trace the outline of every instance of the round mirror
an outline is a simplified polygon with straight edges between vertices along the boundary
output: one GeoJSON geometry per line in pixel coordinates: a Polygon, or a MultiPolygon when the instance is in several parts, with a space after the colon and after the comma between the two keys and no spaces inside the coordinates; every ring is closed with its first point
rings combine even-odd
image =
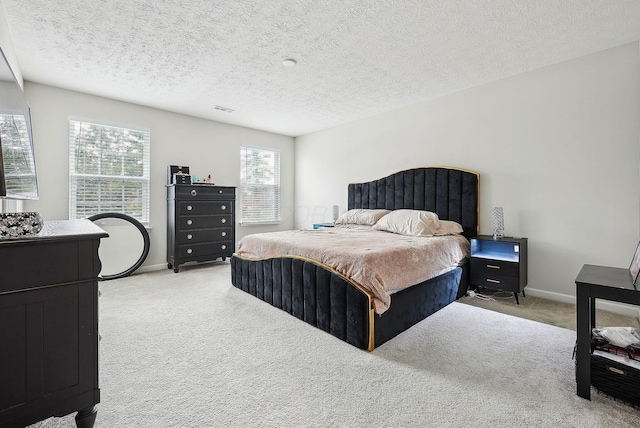
{"type": "Polygon", "coordinates": [[[88,218],[110,235],[100,241],[99,256],[102,263],[102,267],[99,278],[105,280],[120,278],[130,275],[143,264],[149,253],[150,243],[148,232],[142,224],[132,217],[119,213],[101,213],[88,218]]]}

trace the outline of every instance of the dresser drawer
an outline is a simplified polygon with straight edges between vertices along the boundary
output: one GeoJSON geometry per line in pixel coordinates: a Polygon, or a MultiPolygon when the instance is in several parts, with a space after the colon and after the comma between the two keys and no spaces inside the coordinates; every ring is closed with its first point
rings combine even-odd
{"type": "Polygon", "coordinates": [[[181,200],[188,200],[197,199],[201,200],[206,199],[227,199],[231,200],[235,199],[235,187],[229,187],[198,185],[177,185],[175,188],[175,198],[181,200]]]}
{"type": "Polygon", "coordinates": [[[232,227],[233,227],[233,215],[216,215],[208,216],[186,215],[180,215],[176,221],[179,223],[178,230],[181,231],[195,228],[194,226],[198,224],[204,225],[198,228],[232,227]]]}
{"type": "Polygon", "coordinates": [[[177,211],[179,216],[186,215],[201,215],[222,214],[233,213],[233,205],[231,201],[215,202],[207,202],[185,201],[178,201],[177,211]]]}
{"type": "Polygon", "coordinates": [[[229,241],[232,236],[232,228],[216,228],[214,229],[197,229],[178,232],[178,243],[180,244],[208,242],[218,242],[229,241]]]}
{"type": "Polygon", "coordinates": [[[231,215],[191,215],[188,214],[179,216],[176,220],[177,231],[185,231],[197,229],[205,229],[225,227],[233,227],[231,215]]]}
{"type": "Polygon", "coordinates": [[[498,289],[506,291],[517,292],[521,291],[519,278],[499,275],[489,275],[484,272],[475,272],[471,271],[471,284],[474,285],[494,289],[498,289]]]}
{"type": "Polygon", "coordinates": [[[225,242],[204,243],[196,244],[198,243],[181,245],[179,247],[179,252],[178,256],[182,263],[184,261],[196,260],[201,257],[222,256],[230,256],[234,251],[232,241],[223,241],[225,242]]]}
{"type": "Polygon", "coordinates": [[[493,275],[508,276],[517,278],[519,275],[519,264],[515,262],[511,262],[493,259],[479,258],[472,257],[470,263],[471,273],[482,273],[489,276],[493,275]]]}

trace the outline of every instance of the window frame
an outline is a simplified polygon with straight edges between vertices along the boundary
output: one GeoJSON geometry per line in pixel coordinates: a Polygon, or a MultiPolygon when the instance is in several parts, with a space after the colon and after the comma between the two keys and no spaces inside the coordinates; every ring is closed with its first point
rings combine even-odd
{"type": "MultiPolygon", "coordinates": [[[[69,117],[69,124],[69,219],[80,219],[107,212],[115,212],[132,216],[146,227],[150,227],[150,169],[151,129],[143,127],[111,123],[104,121],[75,117],[69,117]],[[115,175],[77,171],[78,147],[77,141],[78,133],[76,128],[84,125],[114,129],[118,132],[131,132],[142,133],[146,136],[142,141],[142,176],[127,176],[122,173],[115,175]],[[101,183],[112,183],[116,181],[122,181],[123,194],[127,183],[138,183],[142,182],[141,195],[139,202],[141,206],[139,216],[121,209],[113,209],[108,206],[114,203],[116,199],[101,198],[97,201],[98,207],[103,206],[108,207],[104,210],[98,208],[98,212],[78,210],[77,186],[79,178],[95,178],[101,183]]],[[[98,170],[102,169],[104,162],[102,150],[99,159],[98,170]]],[[[125,156],[121,155],[123,162],[125,162],[125,156]]]]}

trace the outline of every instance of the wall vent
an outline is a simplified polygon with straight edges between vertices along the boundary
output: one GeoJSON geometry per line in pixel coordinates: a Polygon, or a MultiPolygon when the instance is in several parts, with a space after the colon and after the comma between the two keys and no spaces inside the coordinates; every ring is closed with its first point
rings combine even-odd
{"type": "Polygon", "coordinates": [[[223,106],[215,105],[215,109],[218,110],[225,112],[230,113],[234,112],[234,109],[228,108],[223,106]]]}

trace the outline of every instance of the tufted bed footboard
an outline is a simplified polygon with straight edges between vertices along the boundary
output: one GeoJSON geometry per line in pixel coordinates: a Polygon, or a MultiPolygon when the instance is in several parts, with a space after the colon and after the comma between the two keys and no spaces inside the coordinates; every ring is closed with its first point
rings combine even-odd
{"type": "Polygon", "coordinates": [[[328,267],[311,260],[297,257],[286,257],[256,260],[244,259],[234,254],[231,260],[231,278],[234,286],[356,347],[370,351],[455,300],[459,292],[462,268],[458,268],[437,277],[394,294],[390,308],[381,315],[375,314],[370,292],[328,267]]]}

